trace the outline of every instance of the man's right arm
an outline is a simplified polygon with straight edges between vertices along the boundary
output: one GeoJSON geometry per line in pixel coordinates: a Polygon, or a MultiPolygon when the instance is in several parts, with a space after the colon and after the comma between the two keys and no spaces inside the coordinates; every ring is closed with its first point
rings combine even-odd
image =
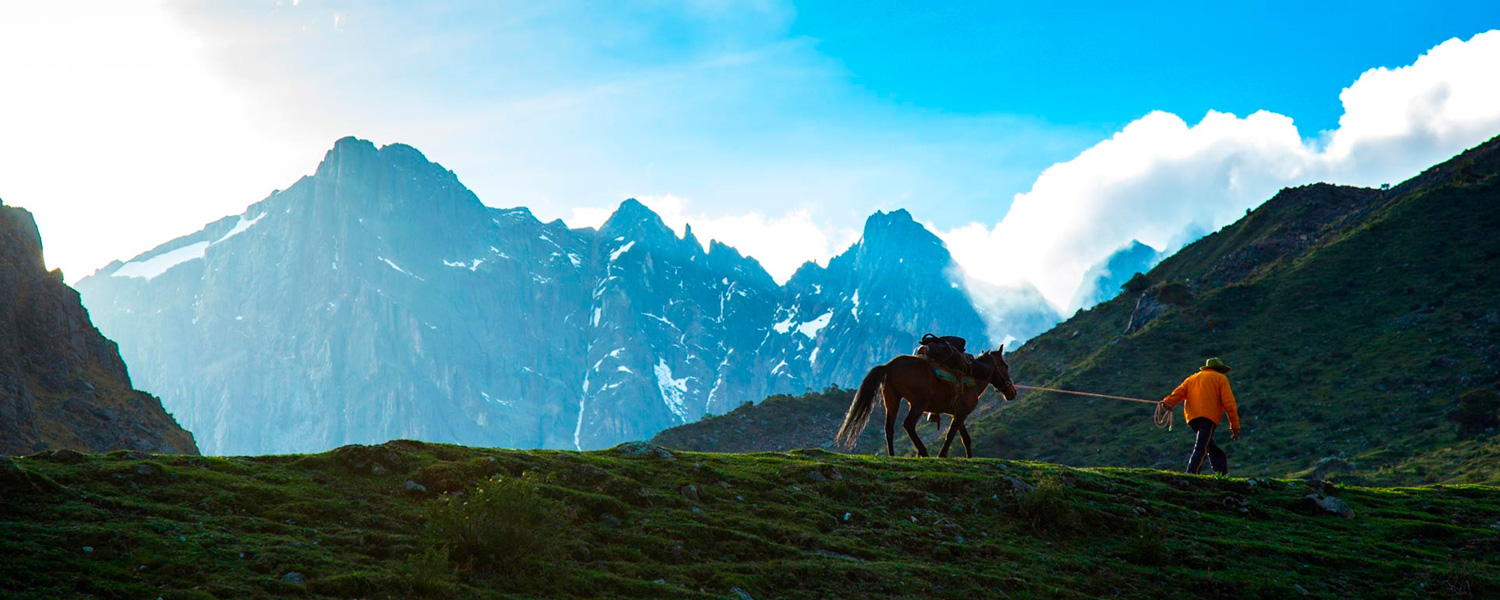
{"type": "Polygon", "coordinates": [[[1175,390],[1160,402],[1169,407],[1175,407],[1180,404],[1186,399],[1187,391],[1187,385],[1188,381],[1186,378],[1181,384],[1174,389],[1175,390]]]}

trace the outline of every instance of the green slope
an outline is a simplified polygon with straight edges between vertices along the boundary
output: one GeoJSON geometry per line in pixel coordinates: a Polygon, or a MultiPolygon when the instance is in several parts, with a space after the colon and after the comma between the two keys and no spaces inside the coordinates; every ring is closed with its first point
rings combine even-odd
{"type": "Polygon", "coordinates": [[[1210,479],[1148,470],[1080,469],[1016,461],[887,459],[805,451],[788,454],[667,454],[647,445],[589,453],[490,450],[394,441],[378,447],[348,447],[320,455],[243,458],[54,454],[0,461],[0,595],[9,598],[390,598],[621,597],[644,598],[1202,598],[1468,598],[1500,593],[1500,566],[1490,559],[1500,546],[1500,489],[1478,486],[1368,489],[1279,480],[1210,479]],[[1342,519],[1314,506],[1305,496],[1318,491],[1347,502],[1356,515],[1342,519]],[[529,557],[514,559],[512,549],[525,546],[529,557]]]}
{"type": "MultiPolygon", "coordinates": [[[[1208,356],[1221,356],[1237,369],[1231,374],[1246,426],[1242,442],[1225,444],[1235,472],[1248,475],[1288,475],[1308,469],[1323,457],[1344,454],[1360,468],[1353,478],[1382,483],[1456,480],[1455,475],[1493,483],[1493,470],[1445,469],[1418,475],[1389,467],[1455,443],[1454,428],[1443,417],[1463,391],[1495,383],[1500,355],[1500,275],[1495,268],[1500,252],[1500,192],[1500,143],[1492,140],[1386,193],[1321,185],[1286,190],[1240,221],[1180,251],[1147,274],[1154,286],[1143,293],[1127,293],[1073,318],[1016,351],[1010,360],[1018,380],[1047,386],[1160,399],[1208,356]],[[1168,284],[1187,299],[1160,307],[1162,312],[1144,325],[1127,330],[1138,307],[1151,304],[1168,284]]],[[[1148,407],[1105,400],[1086,400],[1034,392],[1005,407],[991,402],[972,429],[988,453],[1080,464],[1174,467],[1182,461],[1189,434],[1184,428],[1169,435],[1151,428],[1148,407]]]]}

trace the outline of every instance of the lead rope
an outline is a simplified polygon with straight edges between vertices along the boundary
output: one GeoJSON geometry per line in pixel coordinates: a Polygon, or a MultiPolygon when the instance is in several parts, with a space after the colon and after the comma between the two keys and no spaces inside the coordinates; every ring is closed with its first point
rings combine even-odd
{"type": "Polygon", "coordinates": [[[1153,422],[1158,428],[1166,427],[1171,432],[1174,424],[1174,415],[1172,409],[1157,401],[1135,398],[1051,388],[1013,384],[1015,388],[1101,398],[1111,399],[1141,403],[1148,403],[1156,405],[1153,422]]]}

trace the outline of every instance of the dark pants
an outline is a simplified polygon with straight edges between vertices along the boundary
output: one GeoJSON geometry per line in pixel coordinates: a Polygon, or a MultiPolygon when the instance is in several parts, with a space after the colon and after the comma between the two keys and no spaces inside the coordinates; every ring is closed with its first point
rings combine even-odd
{"type": "Polygon", "coordinates": [[[1214,443],[1213,436],[1217,424],[1205,417],[1199,417],[1191,420],[1188,424],[1195,434],[1195,439],[1193,449],[1189,459],[1186,471],[1193,474],[1200,473],[1205,457],[1210,461],[1213,471],[1218,474],[1227,475],[1227,456],[1221,448],[1214,443]]]}

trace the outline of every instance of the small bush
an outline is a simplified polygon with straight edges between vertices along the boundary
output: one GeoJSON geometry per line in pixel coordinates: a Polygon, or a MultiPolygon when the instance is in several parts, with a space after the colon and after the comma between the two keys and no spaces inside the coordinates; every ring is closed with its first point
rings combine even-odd
{"type": "Polygon", "coordinates": [[[408,588],[418,596],[431,596],[445,593],[451,590],[450,580],[453,574],[453,568],[450,562],[449,553],[445,547],[437,546],[429,546],[419,554],[413,554],[400,570],[402,579],[408,588]]]}
{"type": "Polygon", "coordinates": [[[433,503],[428,510],[427,534],[433,545],[446,549],[452,561],[465,568],[482,571],[512,571],[558,554],[569,521],[566,507],[541,495],[536,485],[525,478],[497,477],[481,483],[465,496],[444,498],[433,503]]]}
{"type": "Polygon", "coordinates": [[[1184,305],[1188,304],[1191,298],[1191,293],[1187,285],[1179,282],[1173,282],[1164,284],[1158,289],[1156,297],[1157,301],[1163,304],[1174,305],[1184,305]]]}
{"type": "Polygon", "coordinates": [[[1169,552],[1166,541],[1167,537],[1166,529],[1161,523],[1152,520],[1139,522],[1137,529],[1126,544],[1122,557],[1134,564],[1149,566],[1161,566],[1167,564],[1170,559],[1169,552]]]}
{"type": "Polygon", "coordinates": [[[1469,437],[1483,433],[1500,425],[1500,393],[1488,388],[1480,388],[1463,393],[1459,399],[1457,407],[1446,415],[1448,419],[1456,424],[1460,437],[1469,437]]]}
{"type": "Polygon", "coordinates": [[[1041,533],[1067,534],[1084,531],[1086,524],[1086,519],[1081,508],[1072,500],[1069,486],[1056,476],[1048,476],[1037,483],[1036,488],[1017,496],[1017,510],[1020,517],[1036,532],[1041,533]]]}
{"type": "Polygon", "coordinates": [[[1146,291],[1152,285],[1152,281],[1150,277],[1144,273],[1137,272],[1121,287],[1127,294],[1140,294],[1146,291]]]}

